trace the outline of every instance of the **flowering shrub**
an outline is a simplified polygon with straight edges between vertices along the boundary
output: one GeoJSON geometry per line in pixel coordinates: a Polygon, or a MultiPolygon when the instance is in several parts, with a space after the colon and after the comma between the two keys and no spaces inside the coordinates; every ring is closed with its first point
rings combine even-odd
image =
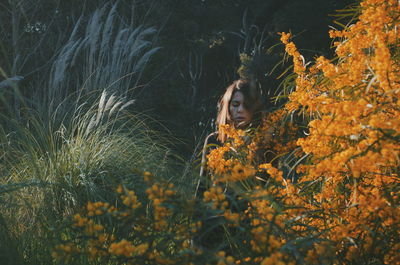
{"type": "Polygon", "coordinates": [[[107,260],[144,264],[312,264],[400,264],[399,154],[400,150],[400,100],[399,29],[400,5],[397,0],[363,0],[358,21],[340,31],[330,31],[331,37],[336,39],[335,44],[337,57],[333,60],[322,57],[317,58],[315,64],[307,66],[290,38],[290,34],[282,33],[281,39],[293,61],[296,77],[294,90],[283,108],[265,117],[260,127],[245,131],[226,126],[222,128],[228,137],[224,145],[211,151],[208,156],[208,166],[212,183],[196,203],[184,199],[173,185],[161,182],[151,182],[150,175],[145,173],[148,185],[146,201],[140,201],[134,192],[119,187],[120,200],[113,205],[99,202],[87,204],[85,216],[75,215],[73,228],[80,236],[66,240],[55,249],[54,257],[60,260],[77,255],[86,256],[95,261],[107,260]],[[308,133],[299,138],[298,124],[288,122],[284,117],[296,112],[309,117],[308,133]],[[217,247],[202,236],[212,233],[222,241],[217,247]],[[114,219],[113,226],[107,225],[110,219],[114,219]],[[286,163],[288,157],[296,163],[286,163]]]}
{"type": "Polygon", "coordinates": [[[323,57],[318,57],[315,64],[308,69],[303,65],[293,43],[289,41],[290,34],[282,34],[282,40],[286,45],[287,52],[293,56],[296,75],[296,89],[290,96],[290,101],[285,107],[290,111],[297,108],[316,117],[309,125],[310,135],[297,142],[304,152],[309,155],[309,162],[302,167],[303,173],[299,185],[311,182],[319,186],[311,199],[310,210],[316,210],[329,217],[328,221],[316,223],[318,230],[325,231],[324,235],[341,261],[364,263],[368,260],[375,260],[389,264],[400,262],[399,247],[399,201],[398,197],[399,177],[400,124],[398,99],[400,91],[399,60],[399,35],[398,30],[400,10],[398,1],[388,1],[366,0],[361,3],[361,14],[357,22],[342,31],[330,31],[331,37],[340,39],[334,43],[338,58],[332,62],[323,57]]]}
{"type": "Polygon", "coordinates": [[[74,215],[70,224],[72,231],[67,231],[71,236],[56,247],[52,256],[59,262],[69,263],[83,261],[96,264],[109,262],[135,264],[186,264],[192,256],[200,253],[191,244],[192,236],[202,224],[198,222],[192,222],[190,218],[177,215],[182,207],[187,207],[191,202],[184,199],[178,195],[175,186],[171,183],[154,181],[151,173],[145,172],[144,177],[148,187],[146,191],[147,199],[139,200],[135,192],[120,186],[116,189],[120,199],[113,204],[102,202],[88,202],[83,213],[74,215]]]}
{"type": "MultiPolygon", "coordinates": [[[[335,43],[337,58],[332,60],[322,57],[317,58],[314,65],[306,66],[304,59],[290,40],[290,34],[282,33],[282,41],[286,46],[286,50],[293,58],[296,85],[281,113],[297,112],[309,116],[311,120],[308,125],[309,131],[306,137],[297,140],[294,133],[289,144],[262,142],[261,147],[277,147],[282,151],[273,153],[279,156],[282,152],[294,150],[294,141],[301,149],[303,158],[307,158],[297,169],[299,176],[295,179],[287,178],[277,165],[269,162],[250,166],[239,159],[242,147],[247,150],[248,158],[256,145],[249,144],[245,145],[236,138],[244,132],[230,133],[232,140],[209,155],[209,165],[218,180],[234,182],[257,178],[257,174],[245,169],[250,168],[256,172],[267,171],[265,183],[249,192],[246,200],[251,210],[247,217],[256,228],[250,229],[252,259],[262,256],[261,264],[277,264],[277,260],[313,263],[353,263],[357,264],[374,263],[394,264],[400,262],[399,217],[399,192],[400,112],[398,97],[400,92],[399,57],[399,35],[398,31],[400,10],[399,1],[366,0],[361,2],[361,12],[357,22],[341,31],[330,31],[330,37],[338,39],[335,43]]],[[[255,138],[269,138],[264,127],[274,128],[273,124],[266,122],[255,138]]]]}

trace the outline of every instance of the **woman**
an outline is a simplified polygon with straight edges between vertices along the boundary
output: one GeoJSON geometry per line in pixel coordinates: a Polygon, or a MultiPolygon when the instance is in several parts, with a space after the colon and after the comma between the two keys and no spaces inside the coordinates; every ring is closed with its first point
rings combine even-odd
{"type": "MultiPolygon", "coordinates": [[[[261,92],[260,94],[250,80],[240,79],[235,81],[227,87],[225,92],[221,98],[218,105],[218,113],[216,121],[217,131],[207,136],[203,148],[200,175],[204,177],[206,170],[206,156],[209,151],[209,146],[210,142],[216,142],[223,143],[227,141],[227,137],[221,125],[230,125],[240,129],[246,129],[260,126],[262,115],[262,109],[261,92]]],[[[226,228],[218,222],[222,221],[219,216],[211,216],[203,222],[203,226],[201,236],[195,239],[195,244],[204,248],[214,248],[224,246],[226,228]]],[[[201,179],[198,180],[195,196],[196,198],[198,193],[202,194],[208,185],[200,185],[201,179]]],[[[234,229],[229,228],[231,233],[235,233],[234,229]]],[[[243,207],[237,205],[234,207],[239,207],[241,212],[243,207]]],[[[224,192],[227,192],[227,185],[224,192]]],[[[207,182],[207,178],[203,180],[207,182]]],[[[238,209],[233,211],[239,211],[238,209]]]]}
{"type": "Polygon", "coordinates": [[[261,121],[262,106],[261,95],[257,89],[256,89],[254,84],[248,80],[244,79],[240,79],[235,81],[229,86],[226,89],[225,93],[221,98],[218,105],[218,113],[216,123],[217,127],[217,131],[207,136],[203,147],[200,176],[203,176],[205,171],[207,148],[211,137],[217,136],[217,140],[221,143],[225,143],[227,136],[221,128],[221,125],[225,125],[227,124],[232,125],[236,128],[244,129],[251,127],[255,127],[259,125],[261,121]]]}

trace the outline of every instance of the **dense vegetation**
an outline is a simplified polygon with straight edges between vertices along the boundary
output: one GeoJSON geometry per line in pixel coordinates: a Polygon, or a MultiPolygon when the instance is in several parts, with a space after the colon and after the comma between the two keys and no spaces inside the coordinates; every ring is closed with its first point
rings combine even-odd
{"type": "Polygon", "coordinates": [[[36,2],[11,0],[3,5],[1,31],[0,141],[0,262],[6,264],[382,264],[400,264],[399,245],[399,103],[399,2],[394,0],[366,0],[356,3],[325,1],[242,1],[238,0],[202,1],[120,1],[114,5],[101,0],[62,2],[41,0],[36,2]],[[260,127],[243,131],[225,126],[229,140],[209,153],[207,165],[210,174],[203,179],[198,176],[198,154],[205,134],[212,130],[216,99],[227,84],[240,75],[256,80],[262,89],[268,112],[260,127]],[[326,19],[333,9],[346,7],[335,15],[335,22],[326,19]],[[260,149],[268,153],[268,161],[259,158],[260,149]],[[327,32],[332,22],[336,28],[327,32]]]}

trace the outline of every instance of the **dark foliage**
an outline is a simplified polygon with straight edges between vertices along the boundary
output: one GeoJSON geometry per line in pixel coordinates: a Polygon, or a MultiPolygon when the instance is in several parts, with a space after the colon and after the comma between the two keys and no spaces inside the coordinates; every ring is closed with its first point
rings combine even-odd
{"type": "MultiPolygon", "coordinates": [[[[241,63],[239,54],[247,54],[252,60],[252,71],[259,81],[264,92],[271,95],[276,92],[280,81],[275,79],[284,70],[284,64],[271,74],[271,70],[282,58],[284,51],[281,45],[271,48],[278,43],[278,32],[291,31],[296,35],[295,42],[308,61],[316,54],[330,54],[330,42],[326,32],[329,25],[334,25],[329,15],[350,4],[350,0],[327,1],[311,0],[307,1],[291,0],[189,0],[120,0],[118,4],[118,17],[125,27],[134,27],[138,25],[158,27],[160,33],[156,36],[158,46],[163,48],[155,54],[143,75],[141,83],[133,95],[137,100],[134,110],[148,113],[156,117],[179,138],[183,140],[183,145],[178,147],[182,154],[191,154],[194,146],[207,132],[211,131],[218,98],[229,83],[238,77],[237,71],[241,63]],[[302,50],[303,46],[311,50],[302,50]]],[[[90,14],[108,2],[104,0],[66,1],[18,1],[10,0],[3,4],[0,13],[1,24],[0,28],[1,66],[3,78],[20,76],[24,79],[17,86],[23,95],[28,98],[39,92],[48,79],[51,65],[59,50],[67,41],[79,18],[88,19],[90,14]]],[[[15,88],[1,88],[0,93],[8,102],[15,101],[12,105],[18,113],[21,107],[18,101],[13,95],[15,88]]]]}

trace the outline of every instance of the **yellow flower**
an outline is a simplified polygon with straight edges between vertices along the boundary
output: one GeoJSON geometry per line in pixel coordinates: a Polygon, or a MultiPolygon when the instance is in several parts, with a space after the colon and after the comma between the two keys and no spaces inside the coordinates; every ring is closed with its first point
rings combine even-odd
{"type": "Polygon", "coordinates": [[[250,177],[254,177],[256,171],[252,166],[248,165],[243,165],[239,163],[236,163],[232,169],[231,176],[228,180],[237,181],[244,180],[250,177]]]}

